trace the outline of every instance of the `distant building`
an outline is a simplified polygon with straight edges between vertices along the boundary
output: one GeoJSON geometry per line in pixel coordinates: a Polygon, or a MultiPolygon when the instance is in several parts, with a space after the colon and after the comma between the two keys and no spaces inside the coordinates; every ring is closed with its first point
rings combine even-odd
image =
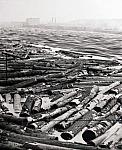
{"type": "Polygon", "coordinates": [[[26,20],[26,24],[31,26],[35,25],[39,25],[40,23],[40,18],[27,18],[26,20]]]}

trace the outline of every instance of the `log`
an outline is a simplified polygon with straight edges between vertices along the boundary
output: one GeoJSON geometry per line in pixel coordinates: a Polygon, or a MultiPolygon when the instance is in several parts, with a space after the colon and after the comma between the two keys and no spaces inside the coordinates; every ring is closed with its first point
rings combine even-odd
{"type": "Polygon", "coordinates": [[[18,88],[19,88],[23,87],[28,86],[37,82],[36,78],[32,79],[30,81],[30,79],[19,83],[11,86],[5,87],[7,88],[0,89],[0,93],[6,93],[14,91],[18,88]]]}
{"type": "Polygon", "coordinates": [[[102,143],[103,144],[100,144],[101,149],[103,146],[103,148],[107,147],[111,149],[112,149],[119,140],[122,139],[122,125],[121,123],[121,128],[120,128],[116,131],[117,132],[112,135],[106,138],[102,143]]]}
{"type": "Polygon", "coordinates": [[[33,142],[33,143],[37,142],[41,143],[40,142],[46,143],[44,142],[49,143],[44,140],[48,140],[47,141],[49,140],[54,141],[52,140],[58,141],[56,140],[57,138],[57,137],[45,135],[43,133],[41,136],[41,133],[39,137],[35,137],[30,135],[26,135],[25,133],[25,135],[21,134],[19,134],[12,132],[4,131],[1,135],[3,136],[1,137],[6,137],[9,141],[18,143],[23,144],[26,142],[33,142]]]}
{"type": "Polygon", "coordinates": [[[99,102],[100,104],[102,97],[103,99],[103,94],[104,94],[113,88],[121,84],[120,83],[118,80],[117,82],[115,82],[111,84],[108,86],[107,86],[99,92],[97,96],[94,98],[92,100],[89,104],[89,106],[85,106],[88,108],[86,109],[92,110],[99,102]]]}
{"type": "Polygon", "coordinates": [[[15,114],[16,113],[20,113],[22,109],[21,102],[21,96],[18,94],[14,94],[14,105],[13,106],[15,114]]]}
{"type": "Polygon", "coordinates": [[[0,114],[0,118],[2,118],[7,122],[13,123],[18,125],[25,126],[30,122],[32,121],[32,118],[30,117],[19,117],[11,115],[5,114],[0,114]]]}
{"type": "Polygon", "coordinates": [[[0,129],[10,131],[15,133],[22,134],[24,133],[24,130],[19,126],[14,124],[14,125],[10,123],[3,121],[1,121],[0,124],[0,129]]]}
{"type": "MultiPolygon", "coordinates": [[[[68,101],[65,101],[71,97],[75,96],[77,93],[77,91],[73,91],[71,92],[68,94],[67,94],[60,98],[51,103],[51,107],[53,107],[59,103],[64,102],[64,106],[67,102],[68,104],[68,101]]],[[[63,103],[60,105],[63,106],[63,103]]]]}
{"type": "MultiPolygon", "coordinates": [[[[111,114],[115,113],[120,106],[120,104],[118,103],[116,104],[108,111],[104,113],[102,113],[102,115],[98,117],[99,116],[94,117],[94,119],[89,123],[88,127],[91,128],[94,126],[107,117],[111,114]]],[[[117,111],[117,113],[118,113],[118,112],[117,111]]]]}
{"type": "MultiPolygon", "coordinates": [[[[38,75],[43,75],[43,72],[39,70],[28,70],[26,71],[19,71],[11,73],[7,73],[7,78],[14,78],[19,77],[17,78],[24,77],[28,76],[26,77],[38,75]]],[[[0,79],[5,79],[6,78],[5,74],[6,76],[6,73],[2,73],[1,75],[0,73],[0,79]]]]}
{"type": "Polygon", "coordinates": [[[108,86],[99,92],[99,94],[104,94],[113,88],[121,84],[120,81],[117,81],[113,83],[108,86]]]}
{"type": "Polygon", "coordinates": [[[89,141],[88,144],[93,146],[102,145],[102,142],[103,144],[105,140],[106,141],[108,139],[120,129],[122,128],[122,124],[118,122],[115,124],[103,134],[100,136],[99,136],[93,140],[89,141]]]}
{"type": "Polygon", "coordinates": [[[107,94],[109,95],[104,95],[104,96],[101,101],[101,102],[97,104],[94,108],[95,111],[97,112],[101,112],[103,108],[110,100],[110,99],[114,99],[115,98],[115,94],[107,94]]]}
{"type": "Polygon", "coordinates": [[[26,100],[23,106],[22,105],[22,110],[20,114],[20,117],[26,117],[30,116],[31,112],[32,114],[32,109],[34,105],[35,101],[35,97],[33,95],[29,95],[26,100]]]}
{"type": "Polygon", "coordinates": [[[107,131],[112,125],[116,123],[116,122],[119,118],[120,116],[116,114],[118,113],[112,113],[114,114],[111,114],[105,118],[103,118],[105,119],[101,121],[97,124],[91,128],[88,129],[84,131],[84,133],[82,135],[84,141],[88,143],[90,141],[101,135],[107,131]]]}
{"type": "MultiPolygon", "coordinates": [[[[23,150],[25,149],[21,148],[14,144],[15,145],[13,145],[9,143],[0,143],[0,149],[3,150],[23,150]]],[[[18,145],[19,145],[19,144],[18,143],[18,145]]]]}
{"type": "Polygon", "coordinates": [[[82,116],[84,117],[82,118],[77,121],[71,126],[68,128],[62,133],[61,132],[61,137],[65,140],[70,140],[78,134],[82,129],[88,125],[93,118],[92,113],[94,112],[90,111],[84,114],[86,115],[82,116]]]}
{"type": "Polygon", "coordinates": [[[65,71],[67,69],[63,68],[59,68],[49,67],[40,66],[34,65],[33,68],[35,70],[50,70],[61,71],[65,71]]]}
{"type": "Polygon", "coordinates": [[[22,146],[27,149],[39,150],[43,150],[41,149],[46,150],[48,149],[49,150],[76,150],[73,148],[69,148],[56,146],[54,145],[50,145],[39,143],[28,143],[27,142],[22,146]]]}
{"type": "Polygon", "coordinates": [[[15,54],[4,51],[2,51],[2,55],[3,54],[14,57],[14,58],[18,58],[23,59],[23,58],[15,54]]]}
{"type": "Polygon", "coordinates": [[[36,96],[35,99],[34,106],[33,104],[32,112],[33,114],[38,113],[40,112],[42,103],[42,99],[41,98],[36,96]]]}
{"type": "Polygon", "coordinates": [[[63,114],[56,118],[51,121],[45,125],[40,129],[40,131],[45,132],[49,131],[49,130],[57,124],[59,123],[70,116],[71,115],[72,115],[75,110],[76,112],[76,108],[73,108],[69,110],[63,114]]]}
{"type": "MultiPolygon", "coordinates": [[[[32,123],[40,121],[43,121],[44,119],[44,121],[48,119],[52,118],[58,115],[60,115],[67,111],[71,108],[70,106],[66,106],[64,107],[58,108],[55,110],[51,112],[45,114],[41,114],[41,117],[38,118],[33,120],[32,123]]],[[[38,115],[38,114],[37,113],[37,115],[38,115]]],[[[40,117],[40,114],[39,115],[40,117]]],[[[36,115],[35,114],[35,116],[36,116],[36,115]]]]}
{"type": "Polygon", "coordinates": [[[75,111],[72,113],[76,113],[74,115],[70,117],[66,120],[62,121],[59,125],[58,123],[56,128],[59,129],[57,130],[68,128],[70,126],[76,121],[81,118],[84,114],[85,113],[89,110],[85,109],[87,110],[82,110],[91,99],[94,98],[94,97],[97,93],[99,89],[97,86],[93,86],[93,88],[92,88],[90,93],[89,96],[85,97],[83,101],[82,101],[80,105],[77,106],[75,111]]]}

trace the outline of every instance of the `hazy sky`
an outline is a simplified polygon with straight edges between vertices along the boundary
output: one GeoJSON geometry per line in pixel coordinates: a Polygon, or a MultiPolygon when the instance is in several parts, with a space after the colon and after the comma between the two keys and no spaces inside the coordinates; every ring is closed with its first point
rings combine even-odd
{"type": "Polygon", "coordinates": [[[31,17],[39,17],[42,22],[46,21],[47,22],[51,21],[51,18],[56,16],[57,22],[66,22],[71,20],[88,19],[105,19],[118,18],[122,18],[122,0],[0,0],[0,22],[9,21],[24,21],[26,18],[31,17]]]}

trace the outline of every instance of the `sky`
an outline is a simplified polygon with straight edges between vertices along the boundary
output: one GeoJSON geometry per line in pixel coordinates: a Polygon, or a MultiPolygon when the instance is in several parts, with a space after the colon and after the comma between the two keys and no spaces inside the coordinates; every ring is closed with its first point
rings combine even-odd
{"type": "Polygon", "coordinates": [[[41,23],[42,22],[49,22],[53,19],[51,18],[56,18],[57,22],[66,22],[75,20],[88,19],[122,19],[122,0],[0,0],[0,22],[19,21],[25,21],[26,18],[40,18],[41,23]]]}

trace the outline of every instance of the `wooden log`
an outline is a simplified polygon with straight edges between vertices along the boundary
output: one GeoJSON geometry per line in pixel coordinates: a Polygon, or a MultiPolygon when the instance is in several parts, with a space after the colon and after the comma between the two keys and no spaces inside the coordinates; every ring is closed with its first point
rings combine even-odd
{"type": "Polygon", "coordinates": [[[15,54],[4,51],[2,51],[2,55],[3,54],[14,57],[14,58],[18,58],[23,59],[23,58],[15,54]]]}
{"type": "Polygon", "coordinates": [[[7,88],[0,89],[0,93],[7,93],[13,91],[14,91],[18,88],[19,88],[23,87],[28,86],[37,82],[36,78],[32,79],[30,81],[30,79],[19,83],[11,86],[5,87],[7,88]]]}
{"type": "Polygon", "coordinates": [[[99,103],[100,103],[103,96],[103,94],[104,94],[113,88],[121,84],[120,83],[118,80],[117,82],[115,82],[111,84],[108,86],[107,86],[99,92],[97,96],[94,98],[92,100],[89,104],[90,105],[85,107],[87,107],[87,109],[91,110],[99,103]]]}
{"type": "MultiPolygon", "coordinates": [[[[28,76],[26,77],[38,75],[43,75],[43,72],[39,70],[29,70],[27,71],[19,71],[11,73],[7,73],[7,75],[8,78],[13,78],[20,77],[24,77],[28,76]]],[[[5,75],[6,75],[5,73],[1,73],[3,74],[0,74],[0,79],[5,79],[5,75]]]]}
{"type": "Polygon", "coordinates": [[[17,93],[15,94],[14,95],[14,105],[13,106],[15,114],[16,113],[20,113],[22,109],[21,102],[21,96],[17,93]]]}
{"type": "MultiPolygon", "coordinates": [[[[41,117],[38,118],[33,120],[32,122],[34,123],[35,122],[46,120],[52,118],[53,118],[58,115],[60,115],[67,111],[72,107],[69,106],[63,106],[65,107],[58,108],[55,110],[51,112],[45,114],[41,114],[41,117]]],[[[38,115],[38,114],[37,113],[37,115],[38,115]]],[[[39,113],[39,115],[40,115],[40,114],[39,113]]]]}
{"type": "Polygon", "coordinates": [[[2,102],[0,105],[1,108],[4,113],[12,115],[14,114],[12,113],[10,107],[8,106],[10,105],[5,102],[2,102]]]}
{"type": "Polygon", "coordinates": [[[94,99],[94,97],[97,93],[99,89],[97,86],[93,86],[93,88],[91,90],[90,94],[86,97],[85,97],[81,103],[82,104],[81,108],[79,107],[80,106],[76,107],[76,112],[78,113],[76,113],[72,116],[68,118],[68,119],[63,121],[59,124],[57,125],[58,129],[58,130],[67,128],[72,125],[72,124],[83,116],[83,114],[82,109],[80,112],[80,109],[81,109],[85,107],[88,102],[89,104],[89,102],[93,97],[94,99]]]}
{"type": "Polygon", "coordinates": [[[38,150],[36,149],[40,150],[44,149],[42,150],[48,150],[46,149],[51,150],[76,150],[72,148],[61,147],[53,145],[49,145],[40,143],[28,143],[26,142],[23,146],[24,148],[29,149],[38,150]]]}
{"type": "Polygon", "coordinates": [[[122,125],[121,123],[121,128],[120,128],[112,135],[106,138],[102,143],[101,145],[100,143],[100,147],[104,147],[103,148],[107,147],[111,149],[112,149],[119,140],[122,139],[122,125]]]}
{"type": "Polygon", "coordinates": [[[25,126],[30,122],[32,121],[32,118],[30,117],[19,117],[12,115],[4,114],[0,114],[0,118],[2,118],[7,122],[13,123],[18,125],[25,126]]]}
{"type": "Polygon", "coordinates": [[[115,98],[115,94],[107,94],[109,95],[104,95],[104,96],[101,101],[101,102],[97,104],[94,108],[95,111],[97,112],[101,112],[103,107],[109,102],[107,101],[111,101],[109,100],[115,98]]]}
{"type": "Polygon", "coordinates": [[[42,103],[42,99],[41,98],[36,96],[35,99],[34,105],[32,109],[32,112],[33,114],[38,113],[40,112],[42,103]]]}
{"type": "MultiPolygon", "coordinates": [[[[13,145],[9,143],[0,143],[0,149],[3,150],[26,150],[23,148],[19,147],[16,145],[15,144],[13,145]]],[[[18,145],[20,145],[19,143],[18,145]]]]}
{"type": "Polygon", "coordinates": [[[0,124],[0,129],[10,131],[15,133],[22,134],[24,133],[24,131],[20,126],[13,124],[3,121],[1,121],[0,124]]]}
{"type": "Polygon", "coordinates": [[[100,136],[99,136],[93,140],[89,141],[89,143],[88,144],[96,146],[98,145],[102,145],[102,143],[105,143],[103,142],[114,134],[120,129],[122,128],[122,124],[118,122],[115,124],[103,134],[100,136]]]}
{"type": "Polygon", "coordinates": [[[6,137],[9,141],[18,143],[23,144],[26,142],[31,142],[36,143],[34,142],[39,142],[39,143],[44,141],[47,140],[47,141],[49,140],[53,141],[52,140],[58,141],[56,140],[57,138],[53,136],[50,136],[42,134],[41,136],[41,133],[39,137],[37,137],[29,135],[18,134],[13,132],[4,131],[1,135],[4,137],[6,137]]]}
{"type": "Polygon", "coordinates": [[[113,83],[108,86],[99,92],[99,94],[103,94],[107,92],[113,88],[121,84],[120,81],[117,81],[113,83]]]}
{"type": "Polygon", "coordinates": [[[77,109],[73,108],[69,110],[60,116],[54,119],[45,125],[40,129],[40,131],[45,132],[49,131],[49,130],[57,124],[59,123],[70,116],[72,113],[73,115],[73,112],[77,109]]]}
{"type": "Polygon", "coordinates": [[[65,140],[70,140],[78,134],[82,129],[88,125],[93,118],[92,113],[94,112],[90,111],[84,114],[86,115],[82,116],[84,117],[82,118],[77,121],[71,126],[65,130],[65,131],[61,133],[61,137],[65,140]]]}
{"type": "Polygon", "coordinates": [[[26,100],[23,106],[22,105],[22,110],[20,114],[20,117],[26,117],[30,116],[31,112],[32,114],[32,109],[34,105],[35,101],[35,99],[34,95],[29,95],[26,100]]]}
{"type": "Polygon", "coordinates": [[[34,65],[33,68],[35,70],[52,70],[61,71],[65,71],[67,69],[63,68],[58,68],[50,67],[46,67],[34,65]]]}
{"type": "MultiPolygon", "coordinates": [[[[66,100],[70,98],[71,97],[72,97],[77,94],[77,91],[73,91],[71,92],[68,94],[67,94],[60,98],[51,103],[51,107],[55,107],[53,106],[59,103],[62,102],[64,102],[66,105],[66,100]]],[[[61,106],[63,106],[62,104],[61,106]]]]}
{"type": "Polygon", "coordinates": [[[91,128],[88,129],[84,131],[84,133],[82,135],[84,141],[88,143],[90,141],[101,135],[107,131],[112,125],[116,123],[116,122],[119,118],[120,116],[116,114],[118,113],[113,113],[115,114],[111,114],[105,118],[103,118],[105,119],[101,121],[97,124],[91,128]]]}
{"type": "Polygon", "coordinates": [[[89,123],[88,127],[91,128],[97,124],[101,121],[103,120],[110,115],[116,112],[116,110],[118,114],[117,108],[118,109],[120,106],[120,104],[118,103],[116,104],[108,111],[104,113],[102,113],[102,115],[98,117],[99,116],[94,117],[94,119],[89,123]]]}

